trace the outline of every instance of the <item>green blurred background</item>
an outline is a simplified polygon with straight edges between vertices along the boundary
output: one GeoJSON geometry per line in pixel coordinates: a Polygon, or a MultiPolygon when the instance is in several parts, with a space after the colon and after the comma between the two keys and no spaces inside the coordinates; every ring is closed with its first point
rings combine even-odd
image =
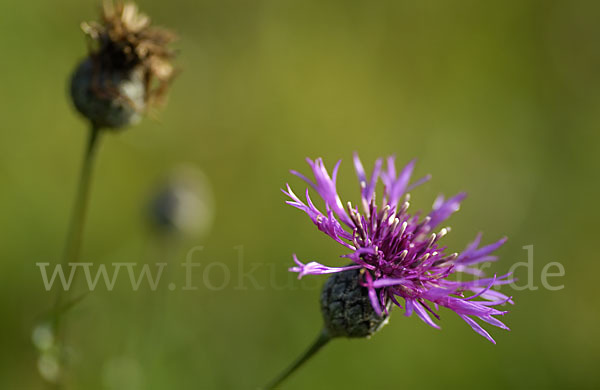
{"type": "MultiPolygon", "coordinates": [[[[498,345],[489,344],[450,311],[442,311],[442,331],[430,328],[415,317],[405,318],[398,309],[387,327],[370,340],[336,340],[286,383],[288,389],[325,388],[598,388],[600,347],[597,278],[600,267],[597,251],[600,85],[600,3],[581,1],[353,1],[349,0],[247,1],[142,0],[139,5],[158,24],[175,29],[179,35],[177,65],[183,71],[173,86],[167,107],[134,128],[104,137],[97,162],[82,260],[99,263],[168,261],[172,266],[156,293],[144,286],[134,293],[123,278],[112,293],[101,287],[84,299],[68,316],[68,389],[247,389],[262,386],[310,343],[320,328],[319,287],[326,277],[310,277],[298,282],[287,271],[294,251],[301,258],[338,266],[343,249],[315,229],[306,216],[286,205],[280,189],[288,180],[300,194],[306,186],[287,172],[290,168],[308,171],[303,158],[323,156],[329,167],[342,158],[339,189],[349,201],[359,197],[350,155],[356,150],[369,167],[376,157],[395,153],[401,163],[417,156],[416,177],[432,172],[434,180],[412,192],[414,209],[429,207],[437,194],[466,190],[470,196],[450,222],[453,228],[445,243],[458,251],[481,230],[487,243],[504,235],[510,236],[491,272],[505,273],[513,263],[528,259],[524,245],[534,245],[534,282],[540,289],[510,292],[517,302],[505,319],[511,333],[488,326],[498,345]],[[197,165],[209,179],[214,193],[216,218],[208,235],[179,239],[166,258],[145,224],[143,213],[153,188],[181,162],[197,165]],[[183,284],[181,264],[189,248],[205,246],[193,259],[204,264],[194,272],[195,291],[167,290],[165,280],[183,284]],[[224,263],[231,271],[229,284],[219,292],[203,287],[203,270],[212,262],[224,263]],[[553,260],[564,264],[566,275],[551,282],[566,285],[561,291],[547,291],[539,285],[542,267],[553,260]],[[264,290],[245,282],[246,289],[238,289],[238,246],[242,246],[245,272],[257,265],[254,276],[264,290]]],[[[97,19],[98,1],[2,1],[0,5],[0,110],[2,121],[0,136],[0,389],[40,389],[45,387],[36,367],[37,353],[31,342],[32,330],[55,296],[45,291],[36,262],[57,262],[60,258],[86,134],[85,122],[75,113],[65,92],[70,72],[87,51],[79,22],[97,19]]],[[[215,265],[208,276],[214,286],[224,282],[222,271],[215,265]]],[[[516,276],[528,279],[522,268],[516,276]]]]}

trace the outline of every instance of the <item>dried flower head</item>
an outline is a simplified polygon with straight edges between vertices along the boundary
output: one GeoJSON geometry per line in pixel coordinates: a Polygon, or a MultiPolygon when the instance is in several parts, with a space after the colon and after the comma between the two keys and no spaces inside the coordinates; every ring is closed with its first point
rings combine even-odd
{"type": "Polygon", "coordinates": [[[479,248],[481,234],[460,254],[446,252],[446,247],[440,245],[440,239],[450,231],[449,226],[433,232],[445,220],[458,209],[466,194],[461,193],[446,200],[443,196],[437,198],[430,213],[421,219],[420,213],[408,214],[409,198],[408,191],[428,180],[429,175],[409,185],[414,165],[413,160],[397,174],[394,157],[387,158],[387,170],[382,170],[383,161],[378,159],[369,179],[359,158],[355,154],[354,163],[361,190],[361,207],[355,207],[349,202],[344,206],[336,189],[336,180],[340,161],[336,164],[330,177],[321,159],[307,160],[315,177],[314,181],[297,172],[291,172],[304,180],[318,193],[325,203],[325,214],[315,206],[306,189],[306,201],[301,200],[288,185],[284,193],[292,199],[287,203],[307,213],[317,228],[348,249],[349,253],[342,256],[351,260],[353,264],[343,267],[329,267],[313,261],[303,265],[294,254],[296,265],[289,270],[299,273],[299,277],[310,274],[347,273],[351,271],[360,277],[346,276],[326,283],[321,300],[326,330],[332,335],[350,336],[356,324],[351,321],[354,316],[358,322],[363,322],[363,337],[371,335],[380,325],[372,320],[370,311],[383,318],[388,317],[390,302],[404,309],[408,317],[414,312],[429,326],[440,328],[430,316],[440,319],[437,310],[441,305],[455,312],[479,334],[493,342],[492,338],[473,318],[504,329],[509,329],[495,316],[507,313],[493,307],[513,301],[491,287],[511,282],[510,275],[485,279],[481,271],[473,266],[481,262],[497,260],[492,253],[505,242],[506,238],[479,248]],[[355,288],[362,289],[369,298],[370,307],[358,303],[353,305],[342,302],[352,280],[355,288]],[[478,279],[469,281],[451,280],[451,276],[458,272],[476,275],[478,279]],[[375,188],[380,178],[384,187],[381,205],[376,203],[375,188]],[[324,300],[323,295],[335,293],[339,298],[324,300]],[[359,314],[353,315],[351,309],[359,314]]]}
{"type": "Polygon", "coordinates": [[[72,79],[71,90],[74,102],[78,110],[100,127],[116,128],[137,122],[149,104],[162,102],[175,72],[171,60],[174,54],[168,46],[175,39],[175,35],[167,30],[151,26],[149,17],[139,12],[137,5],[130,3],[123,4],[120,0],[116,4],[111,0],[104,1],[101,23],[84,21],[81,26],[83,31],[90,39],[90,54],[77,68],[72,79]]]}

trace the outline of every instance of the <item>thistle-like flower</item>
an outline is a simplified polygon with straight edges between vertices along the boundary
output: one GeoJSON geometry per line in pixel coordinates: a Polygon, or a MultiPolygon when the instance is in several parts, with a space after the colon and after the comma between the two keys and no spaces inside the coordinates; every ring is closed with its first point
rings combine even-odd
{"type": "Polygon", "coordinates": [[[429,175],[409,185],[415,162],[411,161],[397,175],[394,156],[387,159],[387,169],[382,170],[383,160],[377,160],[369,178],[355,153],[354,164],[360,185],[361,201],[359,208],[349,202],[344,206],[336,189],[336,179],[340,163],[336,164],[330,176],[321,159],[307,160],[314,174],[314,181],[295,171],[291,172],[307,182],[325,202],[325,212],[320,211],[311,199],[307,188],[304,201],[297,196],[288,185],[284,193],[291,198],[287,203],[307,213],[318,229],[349,250],[343,257],[351,260],[351,264],[343,267],[329,267],[315,262],[301,263],[294,254],[295,265],[289,271],[298,272],[300,277],[307,275],[334,274],[324,286],[321,302],[326,331],[330,336],[361,337],[370,336],[386,321],[392,304],[404,308],[407,317],[414,313],[430,326],[439,328],[432,316],[439,320],[438,310],[440,306],[454,311],[479,334],[495,344],[493,338],[474,319],[480,320],[503,329],[509,329],[496,317],[507,312],[494,307],[513,301],[491,287],[511,282],[510,275],[488,278],[474,265],[498,259],[491,254],[505,242],[506,238],[480,248],[480,234],[460,253],[448,253],[439,241],[450,231],[449,227],[438,228],[455,211],[466,196],[463,192],[448,199],[441,196],[435,200],[432,211],[423,218],[420,213],[410,214],[408,191],[430,179],[429,175]],[[475,275],[477,279],[468,281],[453,280],[452,276],[459,272],[475,275]],[[375,190],[379,180],[383,183],[383,198],[380,204],[376,201],[375,190]],[[353,292],[353,287],[362,293],[353,292]]]}
{"type": "Polygon", "coordinates": [[[151,26],[149,17],[139,12],[137,6],[133,3],[124,4],[120,1],[105,0],[101,23],[85,22],[81,25],[83,31],[90,39],[90,53],[78,66],[73,75],[71,82],[71,95],[76,108],[98,128],[118,128],[139,122],[149,103],[160,102],[165,95],[175,71],[170,61],[174,53],[167,47],[175,38],[174,34],[166,30],[151,26]]]}

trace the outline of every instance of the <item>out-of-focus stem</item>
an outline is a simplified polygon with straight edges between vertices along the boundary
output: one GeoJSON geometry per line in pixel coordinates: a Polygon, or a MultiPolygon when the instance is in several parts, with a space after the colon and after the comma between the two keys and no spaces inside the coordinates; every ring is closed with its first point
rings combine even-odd
{"type": "MultiPolygon", "coordinates": [[[[61,268],[66,273],[69,262],[78,262],[87,212],[87,207],[89,196],[91,179],[93,170],[93,165],[101,131],[98,127],[92,124],[85,149],[77,191],[70,223],[65,245],[61,268]]],[[[68,291],[62,291],[59,287],[53,313],[54,317],[55,332],[58,331],[61,315],[67,310],[62,310],[63,306],[70,307],[69,303],[66,299],[68,295],[68,291]]]]}

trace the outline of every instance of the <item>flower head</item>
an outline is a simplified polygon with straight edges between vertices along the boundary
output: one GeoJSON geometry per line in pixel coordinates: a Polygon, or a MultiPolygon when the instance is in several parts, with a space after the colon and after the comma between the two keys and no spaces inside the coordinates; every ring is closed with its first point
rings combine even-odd
{"type": "Polygon", "coordinates": [[[168,46],[175,38],[174,34],[167,30],[151,26],[149,17],[139,11],[137,5],[120,1],[105,0],[101,22],[85,22],[80,26],[91,42],[89,56],[80,63],[73,76],[71,84],[71,92],[76,108],[99,127],[117,128],[137,122],[149,103],[161,102],[175,73],[170,61],[174,54],[168,46]]]}
{"type": "Polygon", "coordinates": [[[490,288],[511,282],[510,275],[488,278],[483,277],[482,272],[474,266],[480,263],[498,259],[491,254],[505,243],[506,237],[491,244],[480,247],[481,234],[460,254],[446,252],[446,247],[440,245],[440,240],[450,231],[449,227],[438,228],[457,209],[467,194],[461,193],[447,199],[442,196],[437,198],[430,213],[423,217],[418,213],[410,215],[408,191],[430,179],[429,175],[410,184],[415,161],[408,163],[400,172],[396,171],[394,157],[388,157],[385,171],[381,159],[377,160],[369,178],[359,158],[355,153],[354,163],[360,186],[361,204],[358,208],[349,202],[344,205],[336,190],[336,182],[340,161],[336,164],[330,176],[320,157],[314,161],[307,159],[314,176],[314,181],[295,171],[291,172],[304,180],[315,190],[325,203],[325,212],[318,209],[311,199],[307,188],[304,201],[297,196],[288,185],[284,192],[290,199],[287,203],[305,212],[319,229],[350,251],[342,256],[352,261],[351,265],[340,267],[329,267],[313,261],[303,265],[294,254],[296,265],[289,270],[299,273],[299,277],[310,274],[326,274],[359,269],[361,277],[359,283],[367,289],[370,303],[375,313],[380,316],[387,316],[390,302],[404,309],[408,317],[414,312],[428,325],[439,328],[432,316],[439,320],[437,312],[441,305],[455,312],[479,334],[494,343],[492,338],[473,318],[504,329],[508,329],[496,316],[507,313],[494,307],[508,303],[513,303],[510,297],[490,288]],[[451,280],[451,276],[458,272],[476,275],[479,279],[468,281],[451,280]],[[384,194],[381,204],[376,201],[375,189],[380,179],[383,184],[384,194]]]}

